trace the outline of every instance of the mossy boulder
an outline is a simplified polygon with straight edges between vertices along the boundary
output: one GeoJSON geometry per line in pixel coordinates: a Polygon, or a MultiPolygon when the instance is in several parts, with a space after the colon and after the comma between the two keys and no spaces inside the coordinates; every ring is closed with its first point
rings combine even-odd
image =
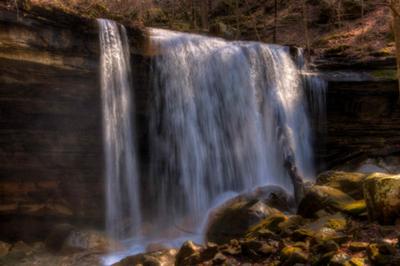
{"type": "MultiPolygon", "coordinates": [[[[286,216],[282,212],[275,208],[271,207],[271,205],[288,209],[287,204],[286,194],[276,187],[272,188],[266,188],[233,198],[211,212],[208,218],[208,223],[206,231],[206,240],[212,242],[219,244],[229,243],[230,240],[244,238],[251,228],[259,223],[269,217],[281,219],[286,216]]],[[[274,227],[274,221],[271,220],[271,227],[274,227]]]]}
{"type": "Polygon", "coordinates": [[[327,171],[320,174],[317,178],[316,184],[321,185],[328,186],[340,190],[344,192],[350,196],[355,199],[363,199],[363,192],[361,184],[367,176],[366,174],[362,173],[354,172],[332,171],[327,171]]]}
{"type": "Polygon", "coordinates": [[[258,237],[262,234],[269,231],[275,234],[279,234],[281,231],[280,223],[281,224],[288,220],[288,217],[282,213],[278,212],[272,214],[258,223],[248,229],[245,235],[248,238],[258,237]]]}
{"type": "Polygon", "coordinates": [[[294,231],[292,235],[290,236],[292,240],[297,241],[305,241],[308,239],[315,243],[315,249],[325,253],[332,251],[332,248],[327,248],[327,246],[332,246],[332,242],[336,246],[344,242],[348,239],[347,235],[343,233],[347,229],[348,221],[346,217],[340,213],[335,214],[322,217],[304,225],[300,228],[294,231]]]}
{"type": "Polygon", "coordinates": [[[317,218],[319,212],[323,211],[324,213],[333,214],[339,211],[352,215],[357,215],[363,212],[363,205],[365,209],[365,207],[362,203],[356,201],[351,197],[342,191],[332,187],[316,185],[311,187],[303,199],[300,203],[298,209],[298,214],[306,218],[317,218]]]}
{"type": "Polygon", "coordinates": [[[281,251],[281,258],[284,263],[283,265],[293,265],[297,264],[306,263],[308,262],[309,256],[308,252],[299,247],[293,246],[285,246],[281,251]]]}
{"type": "Polygon", "coordinates": [[[113,266],[120,266],[143,265],[160,266],[165,265],[174,265],[175,263],[175,258],[177,253],[177,249],[171,249],[169,250],[159,251],[150,253],[134,255],[135,256],[130,256],[124,259],[117,263],[113,264],[113,266]]]}
{"type": "Polygon", "coordinates": [[[367,177],[363,184],[364,198],[365,196],[368,211],[368,215],[371,220],[375,220],[383,224],[393,224],[400,216],[400,175],[391,175],[379,173],[374,173],[367,177]]]}

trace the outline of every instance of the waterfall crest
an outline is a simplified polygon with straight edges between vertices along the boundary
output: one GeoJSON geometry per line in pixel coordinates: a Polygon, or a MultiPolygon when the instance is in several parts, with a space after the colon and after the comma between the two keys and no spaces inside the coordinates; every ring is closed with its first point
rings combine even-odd
{"type": "Polygon", "coordinates": [[[117,239],[123,239],[138,234],[141,221],[141,213],[139,201],[139,192],[138,177],[135,154],[135,147],[133,138],[132,107],[132,99],[130,83],[130,55],[126,31],[124,27],[112,21],[99,19],[101,56],[101,89],[103,116],[103,131],[106,179],[105,181],[106,197],[106,222],[107,232],[113,237],[117,239]]]}
{"type": "Polygon", "coordinates": [[[180,33],[157,29],[151,29],[151,41],[159,51],[152,64],[152,81],[153,93],[150,116],[150,149],[151,163],[150,176],[148,186],[152,194],[146,202],[151,202],[149,218],[160,227],[176,224],[184,224],[189,220],[198,221],[203,218],[212,201],[218,196],[228,191],[241,192],[264,184],[278,184],[292,191],[290,179],[284,165],[288,158],[292,159],[295,163],[300,175],[306,178],[313,178],[314,174],[312,138],[303,81],[299,69],[290,56],[289,49],[285,47],[254,42],[228,42],[220,39],[180,33]]]}

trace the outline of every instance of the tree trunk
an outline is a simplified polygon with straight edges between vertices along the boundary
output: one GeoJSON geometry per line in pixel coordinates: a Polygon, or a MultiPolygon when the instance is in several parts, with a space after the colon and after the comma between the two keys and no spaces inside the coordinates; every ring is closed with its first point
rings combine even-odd
{"type": "Polygon", "coordinates": [[[201,3],[200,11],[201,13],[201,26],[203,30],[207,30],[209,26],[208,19],[208,5],[207,1],[202,0],[201,3]]]}
{"type": "Polygon", "coordinates": [[[344,26],[342,24],[342,1],[340,0],[338,2],[337,11],[337,15],[338,23],[339,27],[340,27],[344,26]]]}
{"type": "Polygon", "coordinates": [[[277,28],[278,12],[278,0],[275,0],[274,3],[274,22],[273,39],[273,43],[277,43],[277,28]]]}
{"type": "Polygon", "coordinates": [[[393,28],[395,40],[396,48],[397,69],[397,76],[399,83],[399,93],[398,102],[400,105],[400,12],[400,0],[391,0],[390,3],[390,7],[392,11],[393,17],[393,28]]]}
{"type": "Polygon", "coordinates": [[[303,22],[303,27],[305,40],[306,52],[307,58],[309,58],[311,54],[310,41],[309,37],[308,20],[308,10],[306,0],[302,0],[302,4],[303,22]]]}
{"type": "Polygon", "coordinates": [[[239,8],[239,1],[237,0],[235,0],[235,9],[236,25],[236,30],[235,39],[239,39],[240,35],[240,28],[239,21],[240,23],[239,16],[240,15],[239,8]]]}
{"type": "Polygon", "coordinates": [[[245,0],[246,5],[249,11],[249,14],[253,21],[254,33],[255,31],[256,36],[258,41],[261,41],[261,38],[258,32],[257,27],[257,20],[255,16],[253,16],[255,15],[251,13],[250,14],[251,10],[248,0],[245,0]]]}
{"type": "Polygon", "coordinates": [[[193,29],[197,29],[196,17],[195,0],[190,0],[191,16],[191,24],[193,25],[191,25],[193,29]]]}

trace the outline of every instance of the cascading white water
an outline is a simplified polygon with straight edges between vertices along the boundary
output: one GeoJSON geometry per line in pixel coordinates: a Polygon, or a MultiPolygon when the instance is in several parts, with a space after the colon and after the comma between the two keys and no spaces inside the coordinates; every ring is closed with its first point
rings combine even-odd
{"type": "Polygon", "coordinates": [[[150,118],[151,168],[148,188],[151,196],[147,201],[149,206],[148,211],[153,223],[163,228],[168,226],[185,224],[190,220],[199,222],[203,218],[212,201],[221,194],[230,191],[240,192],[260,185],[277,184],[292,190],[288,173],[284,166],[286,158],[294,160],[300,175],[306,178],[313,178],[313,152],[310,128],[303,84],[299,69],[290,57],[289,49],[284,47],[253,42],[228,42],[221,39],[211,38],[156,29],[151,29],[151,40],[158,50],[158,56],[153,60],[152,73],[153,89],[154,93],[150,118]]]}
{"type": "Polygon", "coordinates": [[[151,29],[151,41],[156,50],[150,75],[152,93],[149,116],[149,143],[150,167],[148,175],[140,180],[140,188],[137,174],[132,129],[129,81],[129,53],[125,29],[108,20],[99,20],[102,58],[102,89],[104,116],[104,140],[107,176],[107,227],[111,235],[118,238],[133,237],[131,249],[106,258],[105,263],[110,264],[127,255],[144,251],[145,245],[152,241],[161,241],[167,239],[169,243],[176,244],[182,240],[182,232],[187,231],[195,232],[203,223],[209,209],[220,199],[266,184],[280,185],[291,191],[292,185],[285,164],[287,160],[294,162],[299,174],[304,178],[312,179],[314,175],[313,143],[308,113],[321,114],[324,107],[322,100],[324,90],[316,88],[322,85],[319,79],[304,77],[305,67],[292,60],[287,47],[251,42],[229,42],[219,39],[155,29],[151,29]],[[313,105],[308,107],[305,91],[306,86],[312,87],[313,93],[309,98],[313,105]],[[314,104],[314,96],[318,97],[318,104],[314,104]],[[143,204],[139,204],[139,198],[144,199],[143,204]],[[143,234],[139,239],[139,231],[143,234]],[[140,196],[139,190],[144,191],[140,196]]]}
{"type": "Polygon", "coordinates": [[[139,192],[138,177],[135,154],[135,147],[133,139],[133,129],[131,112],[132,112],[130,80],[130,56],[127,36],[125,28],[112,21],[99,19],[101,56],[101,77],[103,120],[103,132],[106,169],[106,222],[107,232],[113,237],[117,239],[124,239],[138,234],[141,221],[141,213],[139,201],[139,192]]]}

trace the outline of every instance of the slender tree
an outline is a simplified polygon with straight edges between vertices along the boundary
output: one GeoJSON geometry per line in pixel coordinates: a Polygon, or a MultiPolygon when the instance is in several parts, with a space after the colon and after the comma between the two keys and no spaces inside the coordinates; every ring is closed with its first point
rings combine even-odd
{"type": "Polygon", "coordinates": [[[339,27],[342,27],[343,26],[342,21],[342,0],[338,0],[337,5],[337,15],[338,23],[339,27]]]}
{"type": "Polygon", "coordinates": [[[309,34],[308,23],[308,8],[306,0],[302,0],[303,25],[304,35],[305,39],[305,43],[307,55],[307,57],[310,57],[311,51],[309,34]]]}
{"type": "Polygon", "coordinates": [[[200,6],[201,24],[202,29],[205,30],[209,28],[208,15],[208,2],[203,0],[202,0],[200,6]]]}
{"type": "Polygon", "coordinates": [[[196,9],[195,0],[190,0],[191,17],[191,21],[192,27],[193,29],[197,29],[196,14],[196,9]]]}
{"type": "Polygon", "coordinates": [[[277,43],[277,29],[278,13],[278,0],[274,0],[274,20],[273,37],[273,43],[277,43]]]}
{"type": "Polygon", "coordinates": [[[239,15],[240,17],[239,6],[239,1],[237,0],[235,0],[235,10],[236,26],[236,30],[235,39],[239,39],[240,35],[240,20],[239,15]]]}
{"type": "Polygon", "coordinates": [[[396,49],[397,69],[397,76],[399,83],[399,95],[398,102],[400,105],[400,0],[390,0],[389,5],[392,11],[393,19],[393,28],[395,40],[396,49]]]}
{"type": "MultiPolygon", "coordinates": [[[[258,41],[261,41],[261,38],[258,31],[257,26],[257,20],[253,13],[252,15],[251,13],[248,15],[250,15],[253,21],[254,33],[255,31],[256,36],[258,41]]],[[[246,5],[249,11],[250,12],[251,12],[251,10],[248,0],[245,0],[246,5]]]]}

